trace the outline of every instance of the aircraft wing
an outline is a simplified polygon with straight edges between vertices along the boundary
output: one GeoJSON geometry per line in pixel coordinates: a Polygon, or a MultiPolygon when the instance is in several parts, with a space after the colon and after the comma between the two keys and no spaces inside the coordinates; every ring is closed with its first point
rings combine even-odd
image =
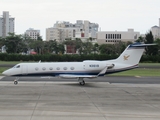
{"type": "MultiPolygon", "coordinates": [[[[96,78],[101,75],[104,75],[106,73],[107,69],[111,67],[111,65],[109,65],[105,66],[97,75],[78,75],[64,74],[60,74],[59,77],[64,78],[96,78]]],[[[113,67],[113,64],[112,65],[113,67]]]]}
{"type": "Polygon", "coordinates": [[[96,78],[98,76],[94,75],[74,75],[66,74],[63,74],[59,75],[59,77],[64,78],[69,78],[67,79],[76,78],[96,78]]]}

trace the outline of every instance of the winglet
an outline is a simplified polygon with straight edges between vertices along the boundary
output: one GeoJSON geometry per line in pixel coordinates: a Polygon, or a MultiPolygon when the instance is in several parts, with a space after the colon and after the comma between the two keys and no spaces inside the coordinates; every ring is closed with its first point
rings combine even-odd
{"type": "Polygon", "coordinates": [[[110,69],[114,67],[116,65],[112,64],[109,64],[103,68],[96,77],[101,76],[99,75],[104,75],[106,73],[107,69],[110,69]]]}

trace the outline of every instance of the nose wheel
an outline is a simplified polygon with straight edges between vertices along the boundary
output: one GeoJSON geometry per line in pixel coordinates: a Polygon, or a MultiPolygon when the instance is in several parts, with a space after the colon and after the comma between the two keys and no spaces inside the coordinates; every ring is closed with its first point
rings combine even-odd
{"type": "Polygon", "coordinates": [[[18,83],[19,78],[17,78],[14,80],[14,84],[17,85],[18,83]]]}
{"type": "Polygon", "coordinates": [[[14,80],[14,84],[17,85],[18,83],[18,81],[16,80],[14,80]]]}

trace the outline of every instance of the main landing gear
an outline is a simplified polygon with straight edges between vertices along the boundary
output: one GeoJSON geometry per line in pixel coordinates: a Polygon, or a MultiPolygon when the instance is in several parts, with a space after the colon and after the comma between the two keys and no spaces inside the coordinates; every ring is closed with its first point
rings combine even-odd
{"type": "Polygon", "coordinates": [[[79,78],[78,80],[80,85],[83,86],[85,85],[85,80],[84,82],[83,78],[79,78]]]}
{"type": "Polygon", "coordinates": [[[14,80],[14,84],[17,85],[18,83],[19,78],[17,78],[14,80]]]}

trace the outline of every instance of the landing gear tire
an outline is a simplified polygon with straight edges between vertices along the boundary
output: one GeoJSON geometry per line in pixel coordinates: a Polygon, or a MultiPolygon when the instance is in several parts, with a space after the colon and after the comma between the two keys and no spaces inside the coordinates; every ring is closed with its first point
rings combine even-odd
{"type": "Polygon", "coordinates": [[[83,81],[79,82],[80,85],[84,86],[85,85],[85,81],[83,81]]]}
{"type": "Polygon", "coordinates": [[[16,80],[14,80],[14,84],[17,85],[18,83],[18,81],[16,80]]]}

